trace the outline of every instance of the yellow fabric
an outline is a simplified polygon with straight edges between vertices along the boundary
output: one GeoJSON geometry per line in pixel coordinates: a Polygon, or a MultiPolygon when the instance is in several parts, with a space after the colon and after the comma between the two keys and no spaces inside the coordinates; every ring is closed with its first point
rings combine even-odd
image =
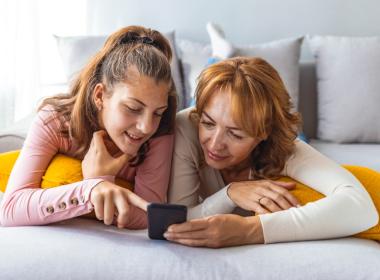
{"type": "MultiPolygon", "coordinates": [[[[80,181],[83,179],[81,169],[81,161],[59,154],[57,154],[49,165],[42,179],[41,188],[48,188],[80,181]]],[[[377,210],[379,213],[380,207],[380,173],[377,172],[368,168],[356,166],[343,166],[349,171],[363,184],[369,193],[373,200],[377,210]]],[[[14,164],[19,154],[19,151],[14,151],[0,154],[0,191],[4,193],[8,179],[14,164]]],[[[291,191],[298,199],[302,205],[323,198],[324,195],[288,177],[278,179],[282,181],[294,181],[296,184],[296,189],[291,191]]],[[[380,224],[377,225],[354,236],[368,239],[380,240],[380,224]]],[[[133,191],[133,185],[130,183],[116,177],[116,184],[129,189],[133,191]]]]}
{"type": "MultiPolygon", "coordinates": [[[[81,168],[81,161],[61,154],[57,154],[52,160],[42,178],[41,187],[44,189],[72,183],[77,182],[83,180],[81,168]]],[[[19,150],[0,154],[0,191],[5,192],[6,187],[11,171],[16,160],[19,154],[19,150]]],[[[133,190],[133,184],[130,183],[120,178],[116,178],[115,183],[120,186],[133,190]]]]}

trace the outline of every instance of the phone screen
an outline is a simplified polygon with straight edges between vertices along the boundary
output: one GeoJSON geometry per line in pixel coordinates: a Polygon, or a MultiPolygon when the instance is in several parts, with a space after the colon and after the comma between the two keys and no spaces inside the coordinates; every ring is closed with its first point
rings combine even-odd
{"type": "Polygon", "coordinates": [[[187,207],[183,205],[169,204],[151,203],[148,207],[148,232],[149,238],[154,239],[166,240],[163,235],[169,226],[173,224],[182,223],[186,221],[187,213],[187,207]]]}

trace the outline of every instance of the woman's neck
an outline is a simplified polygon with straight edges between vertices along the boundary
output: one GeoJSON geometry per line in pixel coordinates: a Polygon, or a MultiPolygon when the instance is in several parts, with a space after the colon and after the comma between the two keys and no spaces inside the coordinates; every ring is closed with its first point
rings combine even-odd
{"type": "Polygon", "coordinates": [[[245,181],[249,179],[250,172],[251,168],[249,160],[246,161],[241,163],[233,167],[229,168],[223,169],[220,171],[223,178],[225,184],[228,184],[232,182],[245,181]]]}

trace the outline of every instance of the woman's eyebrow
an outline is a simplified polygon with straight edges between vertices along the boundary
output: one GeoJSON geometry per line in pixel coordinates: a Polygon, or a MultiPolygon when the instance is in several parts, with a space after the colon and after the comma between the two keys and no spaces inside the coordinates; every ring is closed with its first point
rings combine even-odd
{"type": "Polygon", "coordinates": [[[214,118],[211,118],[209,114],[204,111],[203,110],[203,114],[209,119],[213,122],[215,123],[216,122],[212,119],[214,118]]]}

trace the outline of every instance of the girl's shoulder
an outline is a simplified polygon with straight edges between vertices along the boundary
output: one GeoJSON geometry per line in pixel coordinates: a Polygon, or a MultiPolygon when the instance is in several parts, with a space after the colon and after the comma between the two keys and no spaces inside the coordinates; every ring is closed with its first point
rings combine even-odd
{"type": "Polygon", "coordinates": [[[68,124],[64,117],[51,105],[46,105],[38,110],[37,114],[29,130],[28,134],[29,138],[34,139],[39,139],[44,138],[44,140],[49,142],[54,143],[60,148],[65,147],[66,150],[69,145],[66,138],[63,132],[68,124]]]}
{"type": "Polygon", "coordinates": [[[55,120],[60,120],[62,119],[56,109],[51,105],[45,105],[45,106],[39,109],[37,113],[38,118],[46,125],[50,123],[55,120]]]}

